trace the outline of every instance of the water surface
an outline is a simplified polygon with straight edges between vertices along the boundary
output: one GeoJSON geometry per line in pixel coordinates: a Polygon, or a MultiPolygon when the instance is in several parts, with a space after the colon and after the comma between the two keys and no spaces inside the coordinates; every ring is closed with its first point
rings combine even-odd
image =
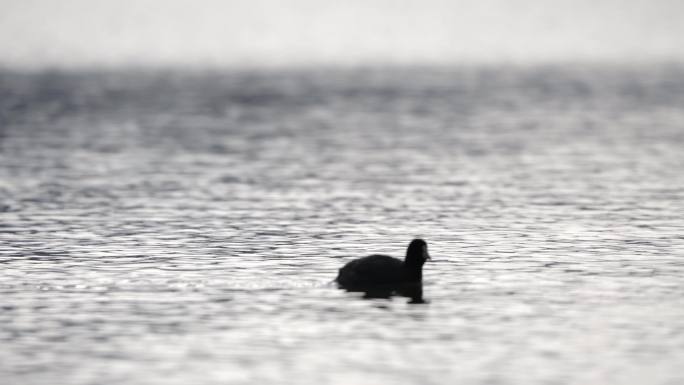
{"type": "Polygon", "coordinates": [[[678,384],[684,382],[684,123],[684,70],[678,67],[583,67],[328,70],[264,72],[215,72],[152,71],[0,73],[0,371],[4,384],[445,384],[678,384]],[[424,294],[429,304],[410,305],[405,298],[365,301],[330,284],[340,266],[354,257],[376,252],[401,256],[412,237],[425,237],[434,260],[426,265],[424,294]]]}

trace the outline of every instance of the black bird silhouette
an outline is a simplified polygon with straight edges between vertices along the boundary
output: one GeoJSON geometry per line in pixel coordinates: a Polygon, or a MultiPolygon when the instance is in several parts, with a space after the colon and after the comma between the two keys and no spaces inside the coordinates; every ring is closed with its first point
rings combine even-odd
{"type": "Polygon", "coordinates": [[[366,292],[367,297],[377,297],[386,298],[395,293],[411,297],[414,301],[418,299],[422,300],[422,268],[424,263],[430,259],[425,241],[421,239],[414,239],[408,246],[404,261],[385,255],[372,255],[350,261],[340,269],[336,281],[339,287],[348,291],[357,291],[366,292]]]}

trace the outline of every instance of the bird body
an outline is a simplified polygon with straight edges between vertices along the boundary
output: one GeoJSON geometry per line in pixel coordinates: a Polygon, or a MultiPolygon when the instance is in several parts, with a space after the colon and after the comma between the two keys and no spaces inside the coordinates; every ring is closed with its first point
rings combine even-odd
{"type": "Polygon", "coordinates": [[[429,258],[426,243],[420,239],[414,239],[407,249],[404,261],[390,256],[377,254],[364,257],[353,260],[344,265],[339,271],[336,281],[339,287],[351,291],[365,291],[382,288],[391,290],[422,283],[422,266],[429,258]]]}

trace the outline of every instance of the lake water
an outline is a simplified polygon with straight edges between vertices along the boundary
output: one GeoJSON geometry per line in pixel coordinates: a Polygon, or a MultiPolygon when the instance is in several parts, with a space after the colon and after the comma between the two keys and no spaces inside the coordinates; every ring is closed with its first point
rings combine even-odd
{"type": "Polygon", "coordinates": [[[570,67],[375,68],[262,71],[188,71],[0,72],[0,374],[2,385],[161,384],[682,384],[684,359],[684,68],[675,66],[619,67],[585,65],[570,67]],[[364,300],[331,284],[339,267],[352,258],[378,252],[401,256],[413,237],[426,238],[433,258],[424,268],[424,304],[408,304],[406,298],[364,300]]]}

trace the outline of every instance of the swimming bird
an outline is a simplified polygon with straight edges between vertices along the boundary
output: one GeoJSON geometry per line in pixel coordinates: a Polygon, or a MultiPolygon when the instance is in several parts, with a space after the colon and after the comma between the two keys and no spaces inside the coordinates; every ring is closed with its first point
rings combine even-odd
{"type": "Polygon", "coordinates": [[[339,287],[351,291],[367,291],[377,289],[393,291],[400,291],[409,286],[422,286],[422,268],[424,263],[430,259],[425,241],[421,239],[414,239],[409,244],[404,261],[390,256],[376,254],[353,260],[344,265],[339,271],[336,281],[339,287]]]}

